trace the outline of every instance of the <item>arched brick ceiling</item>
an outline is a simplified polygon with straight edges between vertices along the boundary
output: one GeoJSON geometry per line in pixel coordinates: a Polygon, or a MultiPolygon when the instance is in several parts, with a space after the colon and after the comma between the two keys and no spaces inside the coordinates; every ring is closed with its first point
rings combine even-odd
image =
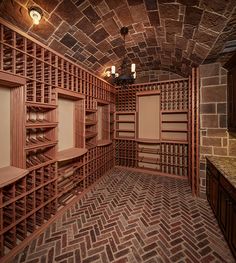
{"type": "Polygon", "coordinates": [[[225,41],[236,40],[236,0],[113,0],[4,0],[0,1],[0,13],[3,18],[14,24],[24,31],[40,40],[40,41],[85,67],[102,75],[105,69],[113,64],[118,66],[124,53],[123,41],[118,30],[123,26],[129,26],[129,34],[126,39],[126,47],[129,58],[137,64],[137,71],[145,71],[159,69],[170,71],[184,76],[188,75],[192,67],[208,61],[224,60],[226,56],[221,54],[225,41]],[[44,10],[44,17],[39,26],[33,25],[27,13],[27,8],[33,5],[39,5],[44,10]]]}

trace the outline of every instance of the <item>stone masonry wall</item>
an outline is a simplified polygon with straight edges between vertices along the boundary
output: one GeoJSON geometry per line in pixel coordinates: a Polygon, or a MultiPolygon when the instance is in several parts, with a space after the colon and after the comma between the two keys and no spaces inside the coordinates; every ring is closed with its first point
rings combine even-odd
{"type": "Polygon", "coordinates": [[[152,82],[169,80],[178,79],[184,78],[184,77],[175,73],[169,71],[159,70],[149,70],[151,71],[146,71],[138,72],[137,74],[137,78],[135,82],[138,84],[141,83],[145,83],[152,82]]]}
{"type": "Polygon", "coordinates": [[[211,64],[200,65],[200,196],[205,198],[206,188],[206,161],[205,156],[209,155],[220,156],[236,156],[236,139],[227,132],[227,71],[221,67],[220,63],[215,63],[211,64]]]}

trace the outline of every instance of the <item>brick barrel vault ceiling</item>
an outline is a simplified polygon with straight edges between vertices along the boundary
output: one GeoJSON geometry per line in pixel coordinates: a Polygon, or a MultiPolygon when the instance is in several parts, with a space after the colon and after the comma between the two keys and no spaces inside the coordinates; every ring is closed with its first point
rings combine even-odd
{"type": "Polygon", "coordinates": [[[137,64],[137,71],[144,71],[163,70],[170,71],[183,76],[187,76],[193,66],[197,66],[205,62],[223,61],[229,56],[221,54],[226,41],[236,40],[236,0],[114,0],[0,0],[0,16],[55,50],[88,69],[94,71],[101,76],[106,68],[114,64],[118,66],[124,53],[123,43],[119,31],[122,26],[129,26],[129,34],[126,39],[126,50],[130,59],[137,64]],[[27,8],[33,5],[39,5],[45,13],[43,19],[38,26],[33,25],[27,13],[27,8]]]}

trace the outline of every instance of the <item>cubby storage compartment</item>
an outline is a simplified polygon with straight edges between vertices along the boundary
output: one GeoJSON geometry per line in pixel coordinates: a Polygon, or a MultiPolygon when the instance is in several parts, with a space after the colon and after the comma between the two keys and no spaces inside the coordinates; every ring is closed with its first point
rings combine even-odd
{"type": "Polygon", "coordinates": [[[185,144],[179,143],[175,143],[169,142],[171,143],[161,143],[161,172],[169,174],[172,174],[183,177],[186,177],[188,173],[188,146],[186,142],[185,144]]]}
{"type": "Polygon", "coordinates": [[[86,109],[85,124],[86,128],[85,132],[86,148],[89,149],[96,146],[97,144],[97,110],[93,109],[86,109]]]}
{"type": "Polygon", "coordinates": [[[100,146],[106,145],[110,143],[111,143],[110,136],[110,111],[109,104],[104,101],[100,100],[97,103],[97,121],[98,119],[97,128],[98,133],[97,136],[97,145],[100,146]]]}
{"type": "MultiPolygon", "coordinates": [[[[73,197],[77,194],[79,194],[84,189],[81,189],[81,181],[82,183],[84,179],[83,164],[84,166],[83,160],[83,156],[64,161],[59,162],[58,171],[57,189],[58,189],[59,205],[64,205],[64,201],[60,203],[60,200],[64,200],[63,196],[68,194],[69,193],[73,193],[73,197]],[[79,184],[79,189],[78,187],[79,184]]],[[[66,200],[68,201],[67,197],[66,200]]]]}
{"type": "Polygon", "coordinates": [[[161,167],[160,162],[161,164],[160,151],[160,144],[150,143],[138,143],[138,167],[144,168],[147,169],[151,169],[159,171],[161,170],[160,167],[161,167]]]}
{"type": "Polygon", "coordinates": [[[136,132],[136,113],[134,112],[116,112],[115,117],[115,135],[117,139],[129,138],[130,139],[135,139],[136,137],[135,130],[136,132]]]}
{"type": "Polygon", "coordinates": [[[115,144],[116,154],[116,165],[122,166],[133,167],[137,167],[137,142],[128,140],[116,140],[116,146],[115,144]]]}
{"type": "Polygon", "coordinates": [[[162,121],[161,128],[161,136],[163,140],[170,141],[180,141],[187,142],[188,140],[188,115],[187,111],[162,111],[161,114],[161,123],[162,121]]]}
{"type": "Polygon", "coordinates": [[[110,104],[110,139],[112,140],[114,139],[115,123],[115,106],[114,104],[110,104]]]}

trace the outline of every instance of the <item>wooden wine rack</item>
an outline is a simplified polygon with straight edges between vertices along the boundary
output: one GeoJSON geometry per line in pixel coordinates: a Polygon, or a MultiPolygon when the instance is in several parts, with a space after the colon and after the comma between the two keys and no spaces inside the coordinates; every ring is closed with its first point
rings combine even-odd
{"type": "MultiPolygon", "coordinates": [[[[174,80],[152,83],[133,85],[126,89],[122,87],[117,87],[116,108],[116,132],[116,165],[137,168],[142,168],[160,174],[164,174],[183,178],[187,178],[189,173],[188,169],[188,165],[191,154],[189,143],[189,139],[192,131],[190,116],[190,111],[189,106],[193,105],[189,100],[189,79],[174,80]],[[138,98],[142,96],[155,96],[160,98],[160,102],[158,114],[160,119],[159,123],[160,131],[156,136],[158,138],[139,138],[139,131],[138,133],[139,124],[138,113],[139,115],[138,98]]],[[[159,117],[154,114],[144,117],[153,119],[159,117]]]]}
{"type": "Polygon", "coordinates": [[[18,245],[23,246],[25,240],[29,240],[32,233],[41,228],[62,209],[95,182],[115,165],[114,160],[114,145],[112,141],[114,137],[115,90],[113,86],[80,67],[27,35],[21,32],[3,20],[0,20],[0,76],[5,80],[0,82],[11,86],[11,111],[18,113],[12,115],[12,127],[15,127],[12,137],[12,145],[11,166],[0,168],[0,253],[1,261],[13,257],[18,245]],[[58,98],[66,99],[73,102],[75,119],[74,132],[74,147],[58,151],[58,98]],[[105,105],[101,122],[104,131],[102,139],[108,138],[107,143],[98,145],[98,106],[105,105]],[[17,80],[18,86],[11,83],[11,79],[17,80]]]}

